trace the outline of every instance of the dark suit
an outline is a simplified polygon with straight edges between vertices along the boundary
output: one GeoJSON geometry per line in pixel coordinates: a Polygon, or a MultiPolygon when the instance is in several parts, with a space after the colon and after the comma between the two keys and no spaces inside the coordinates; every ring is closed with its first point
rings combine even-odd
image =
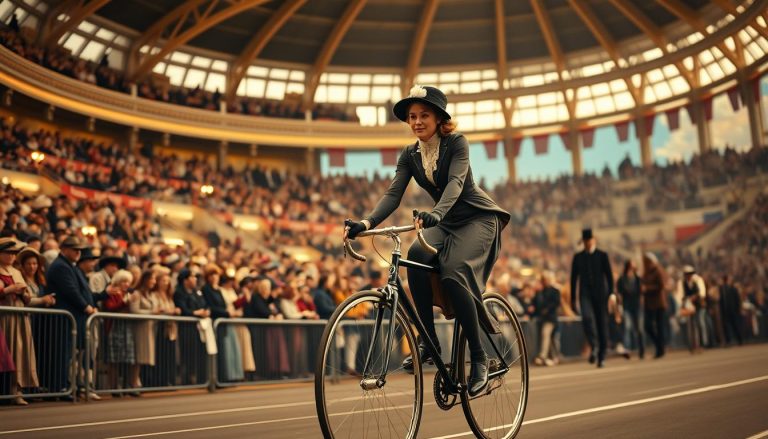
{"type": "MultiPolygon", "coordinates": [[[[424,235],[426,240],[440,252],[437,256],[429,254],[419,244],[411,245],[408,254],[408,260],[440,266],[441,289],[452,303],[458,320],[470,340],[477,335],[477,313],[473,310],[480,305],[480,299],[500,249],[501,231],[510,220],[510,214],[501,208],[475,183],[469,161],[469,144],[463,135],[455,133],[440,138],[436,169],[432,175],[435,185],[426,177],[418,142],[408,146],[400,154],[395,175],[390,186],[374,209],[366,218],[373,228],[386,219],[399,205],[412,177],[429,194],[435,203],[432,212],[441,218],[438,226],[425,230],[424,235]]],[[[436,341],[432,311],[432,291],[431,280],[427,272],[408,268],[408,280],[418,313],[430,336],[436,341]]]]}
{"type": "MultiPolygon", "coordinates": [[[[207,369],[207,355],[205,346],[201,340],[196,325],[188,322],[182,322],[179,326],[179,344],[181,359],[181,384],[197,384],[202,382],[207,378],[204,374],[207,369]]],[[[182,316],[195,317],[194,311],[207,308],[206,302],[200,290],[189,292],[184,288],[183,283],[179,283],[174,293],[174,304],[180,308],[182,316]]]]}
{"type": "Polygon", "coordinates": [[[608,255],[603,251],[596,249],[591,253],[585,250],[575,254],[573,258],[570,283],[571,289],[571,308],[576,309],[577,286],[582,321],[586,337],[592,349],[593,355],[597,344],[597,360],[602,361],[605,357],[607,341],[606,332],[607,300],[609,295],[613,293],[613,276],[608,255]]]}

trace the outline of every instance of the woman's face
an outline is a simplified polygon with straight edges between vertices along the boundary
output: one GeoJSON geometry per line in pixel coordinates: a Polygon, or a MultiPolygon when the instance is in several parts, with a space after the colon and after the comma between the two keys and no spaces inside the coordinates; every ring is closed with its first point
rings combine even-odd
{"type": "Polygon", "coordinates": [[[38,270],[39,264],[37,257],[28,257],[22,265],[22,269],[24,273],[28,276],[33,275],[38,270]]]}
{"type": "Polygon", "coordinates": [[[147,286],[148,290],[150,290],[154,289],[157,283],[157,281],[156,274],[155,276],[154,274],[150,276],[147,281],[147,286]]]}
{"type": "Polygon", "coordinates": [[[157,282],[157,286],[160,291],[164,293],[168,290],[168,286],[170,283],[170,277],[167,275],[161,275],[157,282]]]}
{"type": "Polygon", "coordinates": [[[0,265],[8,266],[13,264],[13,263],[15,259],[16,255],[15,253],[5,252],[0,252],[0,265]]]}
{"type": "Polygon", "coordinates": [[[435,112],[429,105],[417,102],[410,106],[407,119],[409,125],[416,137],[423,141],[429,140],[436,132],[439,121],[435,112]]]}

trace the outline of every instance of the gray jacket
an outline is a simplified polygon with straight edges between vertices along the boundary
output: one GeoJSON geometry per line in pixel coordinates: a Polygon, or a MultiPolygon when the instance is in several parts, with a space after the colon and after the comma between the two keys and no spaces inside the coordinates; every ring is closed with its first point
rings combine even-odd
{"type": "Polygon", "coordinates": [[[479,210],[495,213],[499,216],[503,228],[510,221],[510,214],[501,208],[480,188],[475,183],[469,161],[469,144],[463,134],[453,133],[441,138],[437,166],[434,177],[436,187],[426,177],[417,143],[405,147],[399,157],[395,175],[390,186],[374,209],[365,219],[370,220],[372,228],[384,221],[399,205],[412,176],[420,186],[425,189],[436,203],[432,211],[445,220],[449,215],[455,204],[462,203],[479,210]]]}

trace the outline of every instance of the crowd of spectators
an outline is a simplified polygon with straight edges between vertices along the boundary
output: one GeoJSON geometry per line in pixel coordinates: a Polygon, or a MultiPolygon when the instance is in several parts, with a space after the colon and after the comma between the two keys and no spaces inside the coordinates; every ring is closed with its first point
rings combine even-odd
{"type": "MultiPolygon", "coordinates": [[[[12,22],[0,29],[0,44],[21,56],[44,67],[66,76],[101,87],[128,94],[132,93],[132,83],[126,79],[122,72],[110,67],[108,53],[104,54],[98,63],[73,56],[68,50],[62,47],[47,48],[33,43],[11,18],[12,22]]],[[[218,89],[212,92],[198,86],[194,88],[172,86],[166,81],[156,81],[148,79],[135,84],[137,96],[152,100],[215,111],[220,111],[224,98],[218,89]]],[[[301,98],[284,100],[262,99],[238,96],[226,104],[227,113],[296,119],[305,119],[305,113],[301,107],[301,98]]],[[[311,109],[312,120],[331,120],[360,122],[354,110],[331,104],[315,104],[311,109]]]]}

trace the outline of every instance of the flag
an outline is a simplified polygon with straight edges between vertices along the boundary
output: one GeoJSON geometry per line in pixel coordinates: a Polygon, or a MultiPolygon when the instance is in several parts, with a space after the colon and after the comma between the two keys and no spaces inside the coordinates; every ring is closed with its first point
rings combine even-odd
{"type": "Polygon", "coordinates": [[[561,139],[564,146],[567,151],[571,151],[572,147],[571,142],[570,133],[569,131],[559,132],[561,139]]]}
{"type": "Polygon", "coordinates": [[[345,167],[345,150],[341,148],[330,148],[332,149],[327,149],[327,153],[329,157],[329,167],[345,167]]]}
{"type": "Polygon", "coordinates": [[[707,98],[702,101],[702,105],[704,106],[704,114],[705,118],[707,121],[711,121],[713,117],[713,112],[712,97],[708,97],[710,98],[707,98]]]}
{"type": "Polygon", "coordinates": [[[498,155],[498,140],[489,140],[483,142],[486,152],[487,156],[489,160],[495,160],[498,155]]]}
{"type": "Polygon", "coordinates": [[[629,132],[629,121],[623,121],[625,122],[620,122],[615,124],[616,131],[620,142],[625,142],[628,140],[629,132]]]}
{"type": "Polygon", "coordinates": [[[396,166],[397,163],[399,150],[396,148],[384,148],[380,150],[382,161],[382,166],[396,166]]]}
{"type": "Polygon", "coordinates": [[[739,96],[739,92],[737,87],[733,87],[727,91],[728,96],[731,104],[732,110],[735,112],[739,110],[740,106],[739,96]]]}
{"type": "Polygon", "coordinates": [[[665,111],[670,131],[676,131],[679,127],[679,108],[676,108],[665,111]]]}
{"type": "Polygon", "coordinates": [[[594,142],[595,128],[591,127],[580,131],[581,135],[583,148],[592,148],[594,142]]]}
{"type": "Polygon", "coordinates": [[[541,155],[548,153],[548,146],[549,134],[544,134],[542,135],[538,135],[533,137],[535,149],[535,155],[541,155]]]}

